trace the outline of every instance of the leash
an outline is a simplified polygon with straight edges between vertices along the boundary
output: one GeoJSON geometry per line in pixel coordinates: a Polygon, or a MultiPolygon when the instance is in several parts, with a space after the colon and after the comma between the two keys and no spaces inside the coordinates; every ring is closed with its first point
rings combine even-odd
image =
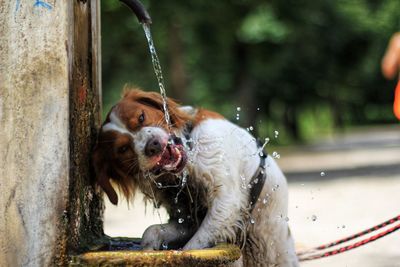
{"type": "Polygon", "coordinates": [[[323,258],[330,256],[339,254],[356,248],[364,245],[381,238],[400,229],[400,223],[386,230],[376,234],[370,237],[349,245],[341,247],[340,248],[317,254],[313,254],[320,250],[324,250],[338,245],[371,233],[398,221],[400,221],[400,215],[395,217],[373,227],[367,229],[358,233],[338,240],[324,245],[319,246],[303,252],[297,254],[300,261],[305,261],[323,258]]]}

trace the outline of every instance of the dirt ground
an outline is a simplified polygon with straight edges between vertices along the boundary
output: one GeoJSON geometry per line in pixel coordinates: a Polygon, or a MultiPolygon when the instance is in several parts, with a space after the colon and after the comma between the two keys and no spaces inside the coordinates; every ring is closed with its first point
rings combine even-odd
{"type": "MultiPolygon", "coordinates": [[[[355,233],[375,225],[400,214],[400,127],[370,128],[339,135],[308,146],[280,150],[281,158],[277,161],[288,177],[289,187],[289,222],[296,241],[296,246],[300,248],[307,248],[330,242],[355,233]]],[[[308,267],[326,266],[331,267],[400,267],[400,230],[388,236],[354,250],[338,255],[323,259],[302,263],[301,266],[308,267]]],[[[143,232],[149,225],[166,221],[167,217],[165,211],[161,210],[159,215],[150,205],[146,209],[139,194],[135,202],[135,206],[128,208],[125,204],[115,207],[107,202],[105,218],[105,230],[107,234],[114,236],[129,236],[140,237],[143,232]]]]}

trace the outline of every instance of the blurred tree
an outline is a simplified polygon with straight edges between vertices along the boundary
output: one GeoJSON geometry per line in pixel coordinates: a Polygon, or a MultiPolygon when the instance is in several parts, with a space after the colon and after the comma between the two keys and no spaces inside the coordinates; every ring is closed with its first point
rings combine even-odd
{"type": "MultiPolygon", "coordinates": [[[[235,118],[237,105],[242,109],[239,124],[245,127],[257,126],[260,135],[270,135],[273,129],[280,129],[283,137],[281,142],[309,139],[316,134],[353,125],[395,122],[391,109],[393,85],[389,85],[381,76],[379,69],[381,58],[390,35],[400,28],[400,0],[303,0],[271,1],[253,0],[210,1],[191,0],[187,1],[161,1],[149,0],[143,2],[153,18],[152,30],[166,80],[167,94],[186,103],[215,109],[229,118],[235,118]]],[[[102,1],[103,55],[103,82],[105,111],[117,100],[124,84],[131,82],[149,90],[158,90],[145,38],[142,29],[128,9],[116,1],[102,1]]]]}

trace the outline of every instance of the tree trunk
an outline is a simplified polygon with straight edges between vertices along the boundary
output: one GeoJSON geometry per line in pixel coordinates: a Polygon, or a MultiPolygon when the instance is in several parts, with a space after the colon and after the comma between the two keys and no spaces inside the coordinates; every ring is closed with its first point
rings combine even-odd
{"type": "Polygon", "coordinates": [[[171,96],[178,99],[181,102],[185,103],[187,99],[187,91],[188,81],[185,68],[183,44],[180,33],[181,31],[180,26],[173,22],[171,22],[169,28],[169,44],[170,64],[169,68],[170,72],[171,96]]]}

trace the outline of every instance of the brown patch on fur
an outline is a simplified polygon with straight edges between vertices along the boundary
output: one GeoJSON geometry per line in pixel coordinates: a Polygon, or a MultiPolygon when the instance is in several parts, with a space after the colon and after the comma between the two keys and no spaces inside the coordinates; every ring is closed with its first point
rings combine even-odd
{"type": "MultiPolygon", "coordinates": [[[[136,89],[129,89],[125,88],[123,98],[116,106],[120,117],[132,131],[138,126],[136,118],[144,111],[147,119],[142,126],[156,125],[161,126],[167,129],[167,124],[164,118],[163,100],[160,94],[153,92],[147,92],[136,89]],[[136,111],[136,114],[132,113],[136,111]]],[[[167,97],[168,112],[169,111],[171,122],[173,128],[182,128],[191,118],[189,115],[179,110],[180,105],[175,101],[167,97]]]]}
{"type": "Polygon", "coordinates": [[[195,116],[194,121],[194,127],[201,123],[203,121],[209,119],[226,119],[220,114],[209,110],[203,109],[199,109],[195,116]]]}
{"type": "MultiPolygon", "coordinates": [[[[120,133],[115,131],[107,131],[105,132],[101,130],[98,137],[98,141],[93,153],[93,163],[99,185],[103,188],[112,203],[117,204],[118,198],[116,193],[109,180],[110,178],[115,183],[128,201],[132,199],[137,188],[139,187],[145,191],[149,191],[148,181],[143,176],[139,169],[137,156],[134,151],[130,135],[120,133]]],[[[116,112],[121,120],[131,132],[135,132],[146,126],[158,126],[168,132],[168,126],[164,117],[163,104],[162,97],[157,93],[125,88],[122,99],[116,104],[108,114],[103,126],[110,121],[110,115],[111,111],[116,112]]],[[[171,99],[167,99],[167,103],[172,125],[172,129],[178,129],[184,127],[188,121],[193,118],[189,115],[179,110],[179,105],[171,99]]]]}

